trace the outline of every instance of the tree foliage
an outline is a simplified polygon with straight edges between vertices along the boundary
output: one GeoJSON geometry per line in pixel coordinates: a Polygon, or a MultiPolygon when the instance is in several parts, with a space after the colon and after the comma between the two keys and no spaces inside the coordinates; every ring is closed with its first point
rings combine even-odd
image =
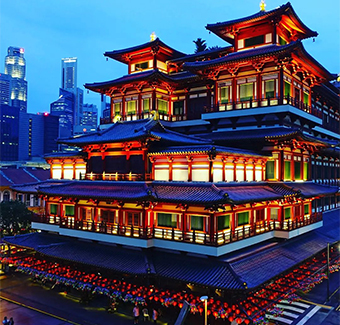
{"type": "Polygon", "coordinates": [[[0,203],[0,227],[1,235],[13,235],[27,232],[30,228],[32,213],[33,212],[29,211],[24,203],[17,201],[5,201],[0,203]]]}
{"type": "Polygon", "coordinates": [[[204,40],[201,38],[197,38],[197,39],[192,42],[194,42],[196,46],[195,53],[203,52],[207,50],[206,40],[204,40]]]}

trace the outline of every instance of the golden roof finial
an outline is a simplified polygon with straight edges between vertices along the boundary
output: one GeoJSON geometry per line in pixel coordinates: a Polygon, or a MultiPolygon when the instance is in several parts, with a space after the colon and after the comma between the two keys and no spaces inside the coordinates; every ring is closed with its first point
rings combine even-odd
{"type": "Polygon", "coordinates": [[[266,5],[265,0],[261,0],[260,5],[260,11],[265,11],[265,9],[266,5]]]}
{"type": "Polygon", "coordinates": [[[157,36],[156,36],[155,32],[152,32],[150,36],[150,41],[152,41],[156,40],[157,36]]]}

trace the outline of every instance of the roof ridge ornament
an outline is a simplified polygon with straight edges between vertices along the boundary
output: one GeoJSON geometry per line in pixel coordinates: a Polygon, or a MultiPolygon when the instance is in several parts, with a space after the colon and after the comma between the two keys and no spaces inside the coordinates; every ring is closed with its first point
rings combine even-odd
{"type": "Polygon", "coordinates": [[[152,32],[150,36],[150,42],[155,41],[157,37],[155,33],[156,32],[152,32]]]}
{"type": "Polygon", "coordinates": [[[266,5],[265,0],[261,0],[260,5],[260,11],[265,12],[266,10],[265,9],[266,5]]]}

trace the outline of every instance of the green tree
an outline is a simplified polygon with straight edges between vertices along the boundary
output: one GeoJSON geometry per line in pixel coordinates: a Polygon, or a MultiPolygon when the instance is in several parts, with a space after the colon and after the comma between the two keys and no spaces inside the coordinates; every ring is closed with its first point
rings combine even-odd
{"type": "Polygon", "coordinates": [[[194,42],[196,46],[195,53],[203,52],[207,50],[207,48],[206,41],[201,39],[202,38],[197,38],[197,39],[192,42],[194,42]]]}
{"type": "Polygon", "coordinates": [[[0,228],[1,236],[6,235],[12,235],[29,232],[30,228],[32,213],[33,212],[29,211],[24,203],[17,201],[8,201],[0,203],[0,228]]]}

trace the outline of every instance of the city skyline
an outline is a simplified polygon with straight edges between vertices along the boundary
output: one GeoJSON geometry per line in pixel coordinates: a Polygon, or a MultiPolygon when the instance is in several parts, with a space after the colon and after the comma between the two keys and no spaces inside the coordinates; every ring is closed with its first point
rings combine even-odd
{"type": "MultiPolygon", "coordinates": [[[[24,48],[27,66],[26,79],[28,83],[28,113],[49,112],[49,106],[58,95],[60,84],[60,60],[66,57],[78,57],[78,87],[83,88],[84,83],[111,80],[127,73],[127,66],[104,57],[102,53],[148,42],[153,31],[164,42],[177,50],[188,54],[194,52],[195,45],[192,41],[200,37],[207,41],[208,46],[225,46],[229,45],[205,29],[206,24],[240,18],[241,14],[250,15],[258,12],[260,1],[256,0],[233,3],[219,1],[212,5],[204,1],[173,2],[171,8],[163,2],[146,1],[145,14],[153,19],[142,19],[140,9],[131,11],[131,8],[139,8],[136,2],[121,3],[115,7],[115,1],[102,1],[93,6],[91,2],[71,1],[47,2],[36,0],[29,3],[23,1],[13,2],[1,2],[0,26],[3,31],[0,43],[0,52],[3,62],[0,70],[4,73],[4,60],[9,46],[24,48]],[[192,23],[188,29],[188,17],[192,23]]],[[[300,17],[307,26],[320,34],[314,39],[303,40],[306,50],[331,72],[338,74],[340,70],[339,54],[340,42],[339,30],[340,4],[334,0],[326,0],[321,4],[315,1],[309,2],[307,9],[304,2],[291,1],[295,10],[300,13],[300,17]]],[[[84,91],[84,102],[92,103],[100,107],[100,95],[84,91]]],[[[266,10],[271,10],[287,2],[287,1],[266,1],[266,10]]]]}

